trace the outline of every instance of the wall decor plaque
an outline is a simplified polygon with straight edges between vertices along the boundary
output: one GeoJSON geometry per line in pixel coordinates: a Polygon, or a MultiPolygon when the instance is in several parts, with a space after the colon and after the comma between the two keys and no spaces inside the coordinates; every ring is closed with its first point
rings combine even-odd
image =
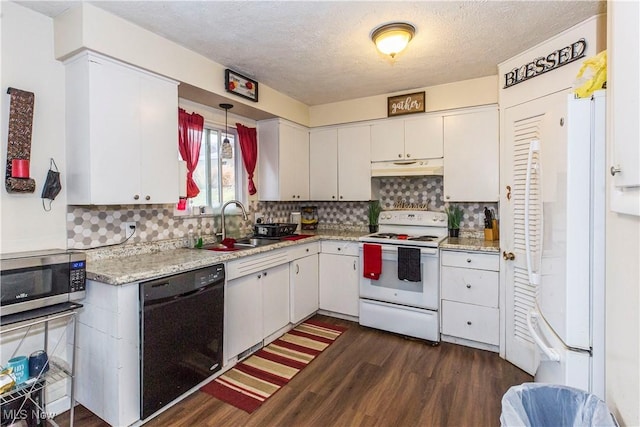
{"type": "Polygon", "coordinates": [[[229,69],[225,69],[225,85],[226,91],[251,100],[258,103],[258,82],[229,69]]]}
{"type": "Polygon", "coordinates": [[[388,97],[388,117],[392,117],[401,115],[425,112],[425,92],[419,92],[388,97]]]}

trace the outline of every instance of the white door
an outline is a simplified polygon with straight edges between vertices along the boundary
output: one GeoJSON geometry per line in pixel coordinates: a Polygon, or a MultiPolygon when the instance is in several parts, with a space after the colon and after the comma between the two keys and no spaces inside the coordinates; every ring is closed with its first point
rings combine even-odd
{"type": "Polygon", "coordinates": [[[376,123],[371,126],[371,162],[382,161],[391,161],[404,159],[404,120],[389,120],[376,123]]]}
{"type": "Polygon", "coordinates": [[[141,146],[140,163],[140,175],[141,202],[157,204],[166,203],[175,203],[178,197],[178,164],[176,158],[178,135],[178,117],[176,110],[178,99],[177,87],[175,83],[151,76],[140,75],[140,142],[141,146]]]}
{"type": "MultiPolygon", "coordinates": [[[[506,254],[513,253],[513,260],[503,260],[500,271],[502,284],[505,290],[505,327],[506,331],[505,344],[505,358],[530,374],[534,374],[538,363],[538,352],[527,327],[527,315],[535,306],[537,287],[530,283],[525,252],[527,230],[525,226],[525,192],[527,165],[531,141],[540,141],[541,145],[562,143],[562,138],[566,138],[557,122],[563,116],[562,112],[566,105],[567,92],[563,91],[506,109],[504,116],[504,137],[502,143],[502,153],[501,180],[502,184],[501,205],[501,247],[506,254]]],[[[538,259],[541,228],[541,216],[538,193],[533,191],[529,200],[531,208],[529,218],[530,227],[528,231],[532,250],[532,259],[538,259]]],[[[537,188],[537,174],[533,174],[531,188],[537,188]]]]}
{"type": "Polygon", "coordinates": [[[309,200],[309,134],[306,130],[283,123],[279,126],[279,135],[280,139],[279,144],[280,155],[279,160],[280,200],[309,200]]]}
{"type": "Polygon", "coordinates": [[[364,126],[350,127],[338,129],[338,177],[339,201],[358,201],[369,200],[371,197],[371,174],[370,151],[370,126],[366,125],[364,126]]]}
{"type": "Polygon", "coordinates": [[[317,311],[319,306],[318,268],[319,262],[317,253],[294,261],[290,264],[290,304],[291,302],[290,315],[291,323],[297,323],[317,311]]]}
{"type": "Polygon", "coordinates": [[[225,287],[225,313],[223,342],[225,358],[228,361],[261,341],[263,337],[262,293],[260,280],[257,272],[239,278],[228,281],[225,287]]]}
{"type": "MultiPolygon", "coordinates": [[[[337,129],[326,129],[324,130],[314,131],[310,133],[309,149],[309,177],[310,199],[320,201],[337,201],[338,193],[338,133],[337,129]]],[[[366,165],[370,168],[368,156],[366,165]]]]}
{"type": "Polygon", "coordinates": [[[497,108],[493,107],[486,110],[448,116],[444,117],[444,172],[444,192],[446,201],[497,201],[499,196],[499,120],[497,108]]]}
{"type": "Polygon", "coordinates": [[[263,331],[262,336],[265,338],[274,333],[285,326],[289,323],[289,310],[290,306],[289,299],[289,264],[282,264],[282,265],[271,268],[261,273],[257,273],[259,278],[262,295],[263,331]]]}
{"type": "Polygon", "coordinates": [[[321,253],[319,260],[320,265],[319,304],[321,309],[352,316],[358,316],[359,310],[359,269],[357,256],[338,255],[321,253]]]}
{"type": "MultiPolygon", "coordinates": [[[[140,133],[140,87],[138,74],[130,69],[105,61],[92,58],[89,63],[90,71],[89,77],[91,104],[89,120],[91,132],[90,138],[91,150],[91,176],[96,178],[91,180],[91,204],[131,204],[144,202],[140,194],[140,172],[141,158],[140,133]]],[[[177,139],[174,151],[177,152],[177,139]]],[[[154,156],[151,150],[149,155],[154,156]]]]}
{"type": "Polygon", "coordinates": [[[405,131],[405,154],[407,159],[443,158],[443,116],[433,116],[422,117],[415,119],[407,119],[404,121],[405,131]]]}

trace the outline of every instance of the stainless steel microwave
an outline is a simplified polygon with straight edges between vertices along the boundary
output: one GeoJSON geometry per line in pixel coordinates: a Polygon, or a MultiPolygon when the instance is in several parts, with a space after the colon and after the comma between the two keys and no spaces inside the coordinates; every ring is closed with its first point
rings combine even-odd
{"type": "Polygon", "coordinates": [[[86,258],[84,253],[56,249],[50,250],[4,254],[0,255],[0,271],[1,315],[7,315],[84,298],[86,290],[86,258]]]}

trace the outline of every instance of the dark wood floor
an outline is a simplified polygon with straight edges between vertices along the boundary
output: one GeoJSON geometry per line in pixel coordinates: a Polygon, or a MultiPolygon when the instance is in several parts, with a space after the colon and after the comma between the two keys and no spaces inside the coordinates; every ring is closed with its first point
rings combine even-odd
{"type": "MultiPolygon", "coordinates": [[[[355,323],[318,315],[316,319],[349,327],[341,337],[289,383],[251,415],[201,392],[197,392],[145,425],[154,426],[368,426],[498,426],[499,422],[501,397],[510,386],[533,380],[530,376],[502,359],[497,354],[446,343],[436,346],[363,327],[355,323]]],[[[103,426],[107,424],[81,407],[76,413],[76,425],[84,427],[103,426]]]]}

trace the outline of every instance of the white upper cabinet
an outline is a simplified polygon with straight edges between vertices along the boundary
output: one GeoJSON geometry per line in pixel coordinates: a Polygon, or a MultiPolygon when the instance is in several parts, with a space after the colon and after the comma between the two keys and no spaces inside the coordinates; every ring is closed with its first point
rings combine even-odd
{"type": "Polygon", "coordinates": [[[325,201],[338,201],[338,131],[334,128],[329,129],[315,130],[310,133],[310,196],[311,200],[325,201]]]}
{"type": "Polygon", "coordinates": [[[93,53],[85,52],[66,62],[67,156],[67,183],[68,203],[81,205],[98,204],[160,204],[175,203],[178,198],[178,106],[177,83],[93,53]]]}
{"type": "Polygon", "coordinates": [[[369,200],[371,196],[370,138],[370,125],[361,125],[315,130],[310,133],[310,200],[341,201],[358,201],[369,200]]]}
{"type": "Polygon", "coordinates": [[[364,125],[362,126],[342,127],[338,129],[338,192],[340,201],[361,201],[371,199],[371,175],[370,152],[370,125],[364,125]]]}
{"type": "Polygon", "coordinates": [[[309,132],[307,128],[279,119],[258,121],[258,173],[259,179],[258,186],[259,200],[268,201],[292,201],[309,200],[309,132]]]}
{"type": "Polygon", "coordinates": [[[420,159],[439,158],[443,157],[443,120],[442,116],[427,116],[414,119],[405,118],[404,123],[405,157],[408,159],[420,159]]]}
{"type": "Polygon", "coordinates": [[[499,201],[499,117],[497,107],[491,107],[444,117],[444,194],[446,202],[499,201]]]}
{"type": "Polygon", "coordinates": [[[400,161],[430,158],[441,158],[443,154],[443,127],[441,115],[431,115],[415,118],[396,119],[381,121],[371,126],[371,161],[400,161]]]}

